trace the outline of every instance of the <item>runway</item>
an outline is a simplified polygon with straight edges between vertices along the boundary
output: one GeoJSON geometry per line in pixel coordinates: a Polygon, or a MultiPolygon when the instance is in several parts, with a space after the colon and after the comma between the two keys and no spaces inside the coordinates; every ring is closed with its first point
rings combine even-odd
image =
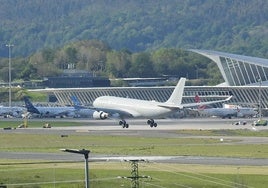
{"type": "MultiPolygon", "coordinates": [[[[91,162],[121,162],[133,160],[143,160],[149,162],[166,163],[189,164],[215,165],[225,165],[246,166],[268,166],[268,159],[264,159],[254,158],[256,159],[248,158],[221,157],[213,157],[191,156],[110,156],[98,155],[90,154],[88,161],[91,162]]],[[[1,158],[12,159],[19,159],[30,160],[29,163],[35,163],[33,160],[44,161],[50,161],[50,163],[73,162],[84,162],[84,157],[76,154],[68,153],[42,153],[20,152],[0,152],[1,158]]],[[[37,164],[41,162],[36,162],[37,164]]]]}
{"type": "MultiPolygon", "coordinates": [[[[252,128],[252,124],[255,119],[225,119],[203,118],[200,119],[163,119],[155,120],[158,124],[157,128],[152,128],[146,124],[147,120],[145,119],[128,120],[129,126],[128,130],[151,130],[155,129],[160,130],[209,130],[230,129],[232,130],[237,129],[249,129],[257,131],[258,130],[268,130],[268,126],[261,126],[252,128]],[[238,122],[246,121],[248,123],[245,125],[234,125],[238,122]]],[[[122,130],[122,127],[118,125],[118,120],[77,120],[80,122],[84,122],[85,126],[76,127],[72,127],[66,128],[69,130],[87,130],[85,129],[92,130],[122,130]]]]}
{"type": "MultiPolygon", "coordinates": [[[[147,119],[132,119],[126,120],[130,127],[123,129],[118,123],[118,119],[99,120],[87,119],[76,119],[66,118],[68,119],[62,118],[64,119],[30,119],[27,121],[40,121],[47,122],[51,124],[53,129],[70,130],[90,130],[94,131],[117,130],[121,131],[124,130],[180,130],[212,130],[227,129],[231,130],[238,129],[249,129],[254,131],[263,130],[268,130],[268,126],[263,126],[253,127],[252,123],[258,119],[231,119],[209,118],[196,118],[188,119],[190,118],[180,119],[156,119],[158,126],[153,128],[146,124],[147,119]],[[73,123],[79,122],[80,126],[58,127],[53,127],[53,122],[75,122],[73,123]],[[246,125],[234,125],[238,122],[246,122],[246,125]]],[[[12,122],[15,119],[11,119],[12,122]]],[[[31,130],[31,127],[27,128],[31,130]]]]}
{"type": "MultiPolygon", "coordinates": [[[[234,125],[234,123],[242,120],[236,119],[227,120],[208,118],[200,119],[165,119],[157,120],[158,127],[154,128],[149,127],[146,123],[146,120],[129,120],[130,127],[128,129],[124,129],[120,126],[119,126],[115,120],[99,120],[73,119],[67,120],[75,122],[79,121],[82,126],[53,127],[53,121],[67,121],[61,119],[53,119],[49,120],[52,125],[52,128],[28,128],[5,130],[1,129],[0,132],[2,134],[16,133],[39,134],[46,134],[69,135],[73,134],[78,135],[113,135],[115,136],[120,135],[129,136],[152,137],[174,138],[180,136],[176,131],[179,130],[200,130],[198,131],[206,130],[247,129],[253,131],[259,131],[268,130],[268,126],[254,127],[250,124],[255,120],[248,120],[246,125],[234,125]]],[[[251,158],[216,157],[184,156],[107,156],[90,154],[89,161],[110,161],[115,160],[120,161],[128,158],[136,159],[136,158],[158,162],[163,162],[185,164],[225,165],[243,165],[264,166],[268,166],[268,158],[263,159],[251,158]]],[[[41,153],[19,152],[2,152],[0,154],[0,159],[25,159],[59,161],[79,161],[83,160],[83,157],[79,158],[75,154],[65,153],[41,153]]],[[[181,135],[184,137],[197,138],[205,138],[228,139],[237,140],[234,144],[268,144],[268,137],[258,137],[224,136],[217,137],[217,136],[190,136],[181,135]]]]}

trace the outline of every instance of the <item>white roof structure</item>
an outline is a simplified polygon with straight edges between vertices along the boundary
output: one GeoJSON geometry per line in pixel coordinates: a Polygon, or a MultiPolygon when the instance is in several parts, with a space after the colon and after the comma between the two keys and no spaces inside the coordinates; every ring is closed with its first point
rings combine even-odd
{"type": "Polygon", "coordinates": [[[205,56],[209,58],[215,62],[218,66],[223,77],[227,85],[232,86],[258,85],[259,85],[259,82],[262,82],[262,85],[268,85],[268,59],[259,58],[247,56],[233,54],[214,51],[204,50],[189,50],[205,56]]]}

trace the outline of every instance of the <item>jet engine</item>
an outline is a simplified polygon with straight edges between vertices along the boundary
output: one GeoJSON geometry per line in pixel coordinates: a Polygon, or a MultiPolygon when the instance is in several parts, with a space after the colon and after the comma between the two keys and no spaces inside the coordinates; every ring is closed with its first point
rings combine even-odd
{"type": "Polygon", "coordinates": [[[96,119],[107,119],[108,117],[108,113],[106,113],[102,111],[95,111],[93,114],[93,118],[96,119]]]}

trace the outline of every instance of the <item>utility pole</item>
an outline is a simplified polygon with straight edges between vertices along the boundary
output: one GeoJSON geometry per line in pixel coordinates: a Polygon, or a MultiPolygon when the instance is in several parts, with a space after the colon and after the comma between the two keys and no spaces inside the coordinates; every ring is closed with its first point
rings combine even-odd
{"type": "Polygon", "coordinates": [[[9,43],[10,44],[6,44],[6,48],[7,46],[9,50],[9,107],[11,107],[11,47],[15,46],[14,45],[9,43]]]}
{"type": "Polygon", "coordinates": [[[139,180],[140,176],[139,178],[138,167],[138,160],[132,160],[130,161],[131,163],[131,178],[130,176],[132,184],[132,186],[130,187],[134,188],[138,188],[139,186],[139,180]]]}
{"type": "Polygon", "coordinates": [[[124,161],[129,161],[131,164],[131,176],[125,177],[121,177],[119,178],[124,178],[131,179],[131,188],[139,188],[139,179],[142,178],[150,178],[150,176],[139,176],[138,163],[138,162],[142,162],[140,161],[144,162],[146,160],[140,159],[134,159],[132,160],[126,160],[124,161]]]}

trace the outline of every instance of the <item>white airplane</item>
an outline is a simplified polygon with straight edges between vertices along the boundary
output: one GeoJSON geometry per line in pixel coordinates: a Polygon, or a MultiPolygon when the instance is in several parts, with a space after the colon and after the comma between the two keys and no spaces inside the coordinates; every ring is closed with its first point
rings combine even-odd
{"type": "Polygon", "coordinates": [[[28,97],[24,97],[25,104],[27,111],[33,114],[37,114],[41,117],[52,117],[54,118],[58,116],[61,117],[74,117],[75,113],[75,108],[73,107],[67,107],[69,106],[63,107],[49,107],[37,106],[35,107],[31,102],[28,97]]]}
{"type": "MultiPolygon", "coordinates": [[[[201,115],[210,116],[214,116],[224,118],[222,119],[227,118],[231,119],[233,117],[254,117],[258,112],[256,108],[251,108],[243,107],[236,105],[225,105],[227,104],[223,105],[223,108],[208,108],[204,105],[200,105],[198,109],[198,111],[201,115]]],[[[200,100],[198,96],[197,95],[195,99],[198,104],[200,104],[200,100]]]]}
{"type": "MultiPolygon", "coordinates": [[[[147,124],[151,127],[157,127],[157,123],[154,120],[154,118],[163,118],[170,114],[171,114],[181,109],[196,106],[201,104],[196,103],[186,104],[181,104],[186,78],[181,78],[175,88],[169,99],[165,102],[150,101],[134,99],[118,97],[110,96],[103,96],[96,98],[94,102],[93,101],[93,106],[96,111],[93,115],[93,118],[104,119],[108,118],[112,114],[117,114],[120,119],[119,124],[123,126],[123,128],[127,128],[130,126],[126,123],[125,118],[148,118],[147,124]]],[[[202,105],[215,103],[220,102],[228,101],[231,97],[226,98],[228,99],[222,100],[205,102],[201,103],[202,105]]]]}
{"type": "Polygon", "coordinates": [[[238,109],[232,108],[208,108],[206,109],[198,109],[198,112],[203,115],[208,116],[214,116],[224,118],[222,119],[227,118],[231,119],[233,117],[252,117],[256,115],[258,113],[252,108],[236,108],[238,109]]]}
{"type": "Polygon", "coordinates": [[[0,109],[0,116],[7,117],[22,117],[22,115],[26,109],[22,107],[15,106],[9,107],[5,106],[1,106],[0,109]]]}

